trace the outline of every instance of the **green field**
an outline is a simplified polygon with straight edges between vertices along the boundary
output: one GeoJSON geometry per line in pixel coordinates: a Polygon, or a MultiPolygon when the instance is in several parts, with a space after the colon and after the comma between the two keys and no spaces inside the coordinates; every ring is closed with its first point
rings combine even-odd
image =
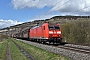
{"type": "Polygon", "coordinates": [[[39,48],[32,46],[23,42],[19,41],[9,38],[7,39],[6,39],[0,42],[0,60],[6,60],[7,50],[8,42],[10,42],[10,44],[11,56],[13,60],[29,60],[19,49],[12,41],[13,40],[21,46],[29,53],[33,56],[35,56],[33,57],[37,60],[71,60],[69,58],[62,56],[61,56],[57,54],[51,53],[45,50],[43,50],[39,48]]]}
{"type": "Polygon", "coordinates": [[[11,40],[11,39],[6,39],[1,42],[0,43],[0,60],[6,60],[7,51],[8,41],[10,40],[10,46],[11,50],[10,48],[11,52],[11,56],[13,60],[30,60],[27,58],[26,57],[18,48],[11,40]]]}
{"type": "Polygon", "coordinates": [[[8,41],[6,40],[4,40],[0,42],[0,60],[6,60],[7,47],[7,45],[8,41]]]}
{"type": "Polygon", "coordinates": [[[12,39],[9,39],[10,41],[11,52],[12,58],[14,60],[29,60],[19,49],[12,41],[12,39]]]}

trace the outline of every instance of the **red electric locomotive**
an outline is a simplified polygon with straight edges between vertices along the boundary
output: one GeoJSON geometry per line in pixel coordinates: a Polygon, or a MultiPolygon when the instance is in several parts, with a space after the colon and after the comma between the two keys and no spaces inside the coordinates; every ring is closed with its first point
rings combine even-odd
{"type": "Polygon", "coordinates": [[[47,42],[52,43],[50,42],[57,43],[61,43],[62,38],[61,27],[60,29],[60,24],[55,24],[46,23],[42,24],[42,25],[31,28],[29,34],[29,39],[35,41],[43,42],[47,42]]]}
{"type": "Polygon", "coordinates": [[[44,24],[37,26],[34,27],[30,29],[25,29],[16,34],[13,35],[14,38],[17,38],[28,39],[32,41],[36,41],[44,43],[48,42],[51,43],[61,43],[62,39],[62,34],[60,26],[60,24],[56,24],[44,23],[44,24]]]}

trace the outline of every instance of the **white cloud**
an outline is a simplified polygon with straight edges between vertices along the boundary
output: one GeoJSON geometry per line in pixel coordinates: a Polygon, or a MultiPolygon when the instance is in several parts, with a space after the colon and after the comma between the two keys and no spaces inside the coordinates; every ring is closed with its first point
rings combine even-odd
{"type": "Polygon", "coordinates": [[[52,1],[54,0],[12,0],[12,4],[14,5],[14,8],[18,9],[18,8],[22,9],[21,8],[29,7],[30,8],[34,7],[39,8],[44,8],[46,6],[53,6],[53,3],[51,3],[51,1],[54,2],[52,1]]]}
{"type": "Polygon", "coordinates": [[[44,8],[46,5],[47,7],[53,7],[51,8],[51,11],[60,11],[60,12],[67,12],[73,14],[75,13],[75,14],[79,14],[80,15],[81,13],[84,13],[84,14],[90,14],[90,0],[12,0],[12,3],[15,9],[21,9],[26,7],[32,8],[32,7],[38,8],[38,9],[44,8]],[[82,8],[88,7],[88,8],[85,9],[82,8]],[[67,1],[68,1],[68,2],[67,1]],[[67,3],[66,3],[67,2],[67,3]],[[89,7],[88,6],[89,6],[89,7]]]}
{"type": "Polygon", "coordinates": [[[3,28],[15,25],[23,23],[24,22],[20,22],[12,20],[6,20],[0,19],[0,29],[3,28]]]}

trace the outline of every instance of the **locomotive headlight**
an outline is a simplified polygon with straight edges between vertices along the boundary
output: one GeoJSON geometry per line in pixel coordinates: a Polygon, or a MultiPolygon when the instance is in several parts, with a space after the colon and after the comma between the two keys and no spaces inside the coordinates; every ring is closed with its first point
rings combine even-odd
{"type": "Polygon", "coordinates": [[[61,31],[58,31],[57,34],[61,34],[61,31]]]}
{"type": "Polygon", "coordinates": [[[49,31],[49,34],[53,34],[53,32],[51,31],[49,31]]]}

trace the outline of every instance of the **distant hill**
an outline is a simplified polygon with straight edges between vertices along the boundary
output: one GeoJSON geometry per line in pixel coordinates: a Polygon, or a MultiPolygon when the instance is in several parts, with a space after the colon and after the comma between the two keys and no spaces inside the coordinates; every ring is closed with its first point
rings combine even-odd
{"type": "MultiPolygon", "coordinates": [[[[36,20],[31,22],[27,22],[13,26],[11,26],[0,30],[6,30],[4,29],[8,30],[12,29],[14,31],[9,31],[9,33],[10,35],[16,33],[17,33],[26,29],[39,25],[45,22],[54,23],[56,23],[65,24],[66,22],[80,20],[90,20],[90,16],[71,16],[67,15],[69,16],[55,16],[49,19],[41,20],[36,20]]],[[[8,33],[7,32],[7,34],[8,34],[8,33]]]]}

